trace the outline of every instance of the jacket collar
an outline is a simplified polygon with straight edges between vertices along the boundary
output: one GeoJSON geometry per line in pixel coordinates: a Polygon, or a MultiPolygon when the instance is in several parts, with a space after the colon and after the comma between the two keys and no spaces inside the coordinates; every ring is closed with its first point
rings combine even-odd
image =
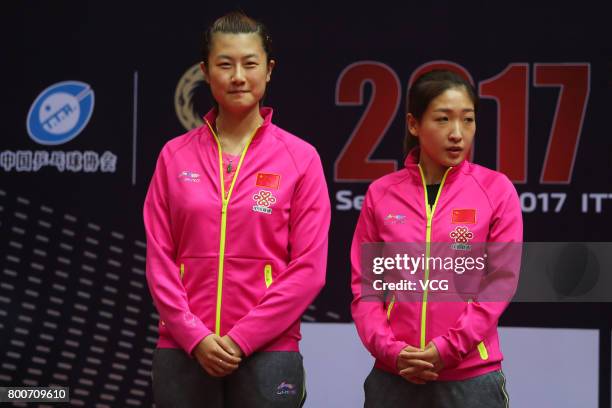
{"type": "MultiPolygon", "coordinates": [[[[411,175],[413,182],[421,186],[423,184],[418,165],[420,154],[420,147],[417,146],[410,151],[407,156],[404,163],[405,167],[411,175]]],[[[446,178],[445,183],[446,184],[452,183],[461,173],[469,173],[470,164],[467,160],[463,160],[459,165],[450,168],[450,170],[446,178]]]]}

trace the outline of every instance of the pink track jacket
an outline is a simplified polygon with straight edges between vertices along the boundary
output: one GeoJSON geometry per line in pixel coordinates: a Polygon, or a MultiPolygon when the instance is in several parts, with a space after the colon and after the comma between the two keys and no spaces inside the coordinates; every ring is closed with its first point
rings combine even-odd
{"type": "Polygon", "coordinates": [[[300,317],[324,285],[330,215],[330,201],[320,159],[314,147],[271,123],[272,112],[271,108],[262,108],[263,124],[253,134],[240,158],[233,181],[226,198],[219,140],[213,131],[216,111],[207,113],[204,125],[168,142],[161,151],[144,204],[144,218],[147,240],[147,258],[146,275],[150,291],[160,316],[158,348],[183,348],[189,355],[201,340],[212,332],[222,335],[228,334],[241,348],[247,356],[256,351],[297,351],[300,338],[300,317]]]}
{"type": "Polygon", "coordinates": [[[376,359],[376,367],[397,374],[397,358],[401,350],[409,345],[423,349],[432,340],[440,354],[444,367],[439,374],[439,380],[462,380],[499,369],[503,358],[499,345],[497,329],[498,319],[507,306],[510,296],[505,300],[481,302],[477,300],[452,302],[434,301],[436,295],[424,290],[422,296],[408,302],[396,301],[397,293],[390,293],[381,301],[368,300],[363,292],[363,274],[360,262],[363,243],[379,242],[396,243],[420,243],[424,246],[442,245],[450,252],[458,243],[516,243],[503,255],[509,258],[517,278],[520,262],[522,235],[522,214],[516,190],[507,177],[502,174],[465,161],[445,173],[434,205],[429,209],[424,179],[418,163],[418,149],[414,149],[406,159],[405,168],[376,180],[369,186],[354,235],[351,252],[353,301],[352,314],[360,337],[366,347],[376,359]]]}

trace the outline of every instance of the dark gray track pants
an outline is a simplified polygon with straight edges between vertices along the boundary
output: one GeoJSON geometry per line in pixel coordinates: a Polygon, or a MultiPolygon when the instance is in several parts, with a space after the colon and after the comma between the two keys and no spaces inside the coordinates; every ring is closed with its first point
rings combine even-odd
{"type": "Polygon", "coordinates": [[[305,380],[301,354],[297,352],[264,352],[256,353],[244,360],[236,371],[228,376],[219,378],[208,375],[195,359],[191,358],[181,349],[155,349],[153,361],[153,391],[156,408],[272,408],[298,408],[303,405],[305,398],[305,380]]]}
{"type": "Polygon", "coordinates": [[[432,381],[422,385],[410,383],[401,377],[373,367],[364,384],[365,396],[365,403],[364,408],[496,408],[509,408],[508,396],[505,387],[505,378],[501,371],[492,372],[462,381],[432,381]]]}

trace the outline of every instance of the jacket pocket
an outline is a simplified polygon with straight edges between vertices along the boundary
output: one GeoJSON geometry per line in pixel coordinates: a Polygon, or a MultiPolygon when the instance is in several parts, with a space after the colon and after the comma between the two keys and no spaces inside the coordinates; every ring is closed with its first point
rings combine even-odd
{"type": "Polygon", "coordinates": [[[488,351],[484,342],[485,341],[483,341],[479,343],[477,347],[480,357],[483,360],[488,360],[489,356],[488,351]]]}
{"type": "MultiPolygon", "coordinates": [[[[485,344],[483,339],[477,346],[477,349],[482,360],[488,360],[489,356],[488,351],[485,344]]],[[[470,303],[474,300],[470,297],[466,303],[470,303]]]]}
{"type": "Polygon", "coordinates": [[[184,290],[190,311],[209,327],[214,327],[215,323],[215,315],[217,300],[218,257],[197,256],[197,257],[191,256],[189,257],[182,257],[177,260],[175,272],[179,280],[179,288],[184,290]]]}
{"type": "Polygon", "coordinates": [[[264,279],[266,287],[268,289],[273,282],[272,270],[272,266],[270,264],[266,264],[264,268],[264,279]]]}
{"type": "MultiPolygon", "coordinates": [[[[180,265],[179,272],[181,282],[183,279],[185,269],[184,267],[184,263],[181,263],[180,265]]],[[[164,320],[160,320],[162,326],[166,326],[166,324],[164,320]]]]}

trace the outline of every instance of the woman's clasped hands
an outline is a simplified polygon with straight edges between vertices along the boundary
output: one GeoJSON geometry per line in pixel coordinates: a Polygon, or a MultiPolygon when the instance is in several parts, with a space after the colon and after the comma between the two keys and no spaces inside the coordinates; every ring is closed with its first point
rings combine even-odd
{"type": "Polygon", "coordinates": [[[397,368],[401,376],[408,381],[417,384],[424,384],[429,381],[437,380],[439,371],[444,367],[438,351],[434,344],[431,341],[423,350],[409,345],[402,350],[398,356],[397,361],[397,368]]]}
{"type": "Polygon", "coordinates": [[[194,356],[205,371],[210,375],[216,377],[222,377],[230,374],[237,369],[242,359],[242,351],[238,345],[227,335],[222,337],[212,333],[204,338],[193,351],[194,356]]]}

